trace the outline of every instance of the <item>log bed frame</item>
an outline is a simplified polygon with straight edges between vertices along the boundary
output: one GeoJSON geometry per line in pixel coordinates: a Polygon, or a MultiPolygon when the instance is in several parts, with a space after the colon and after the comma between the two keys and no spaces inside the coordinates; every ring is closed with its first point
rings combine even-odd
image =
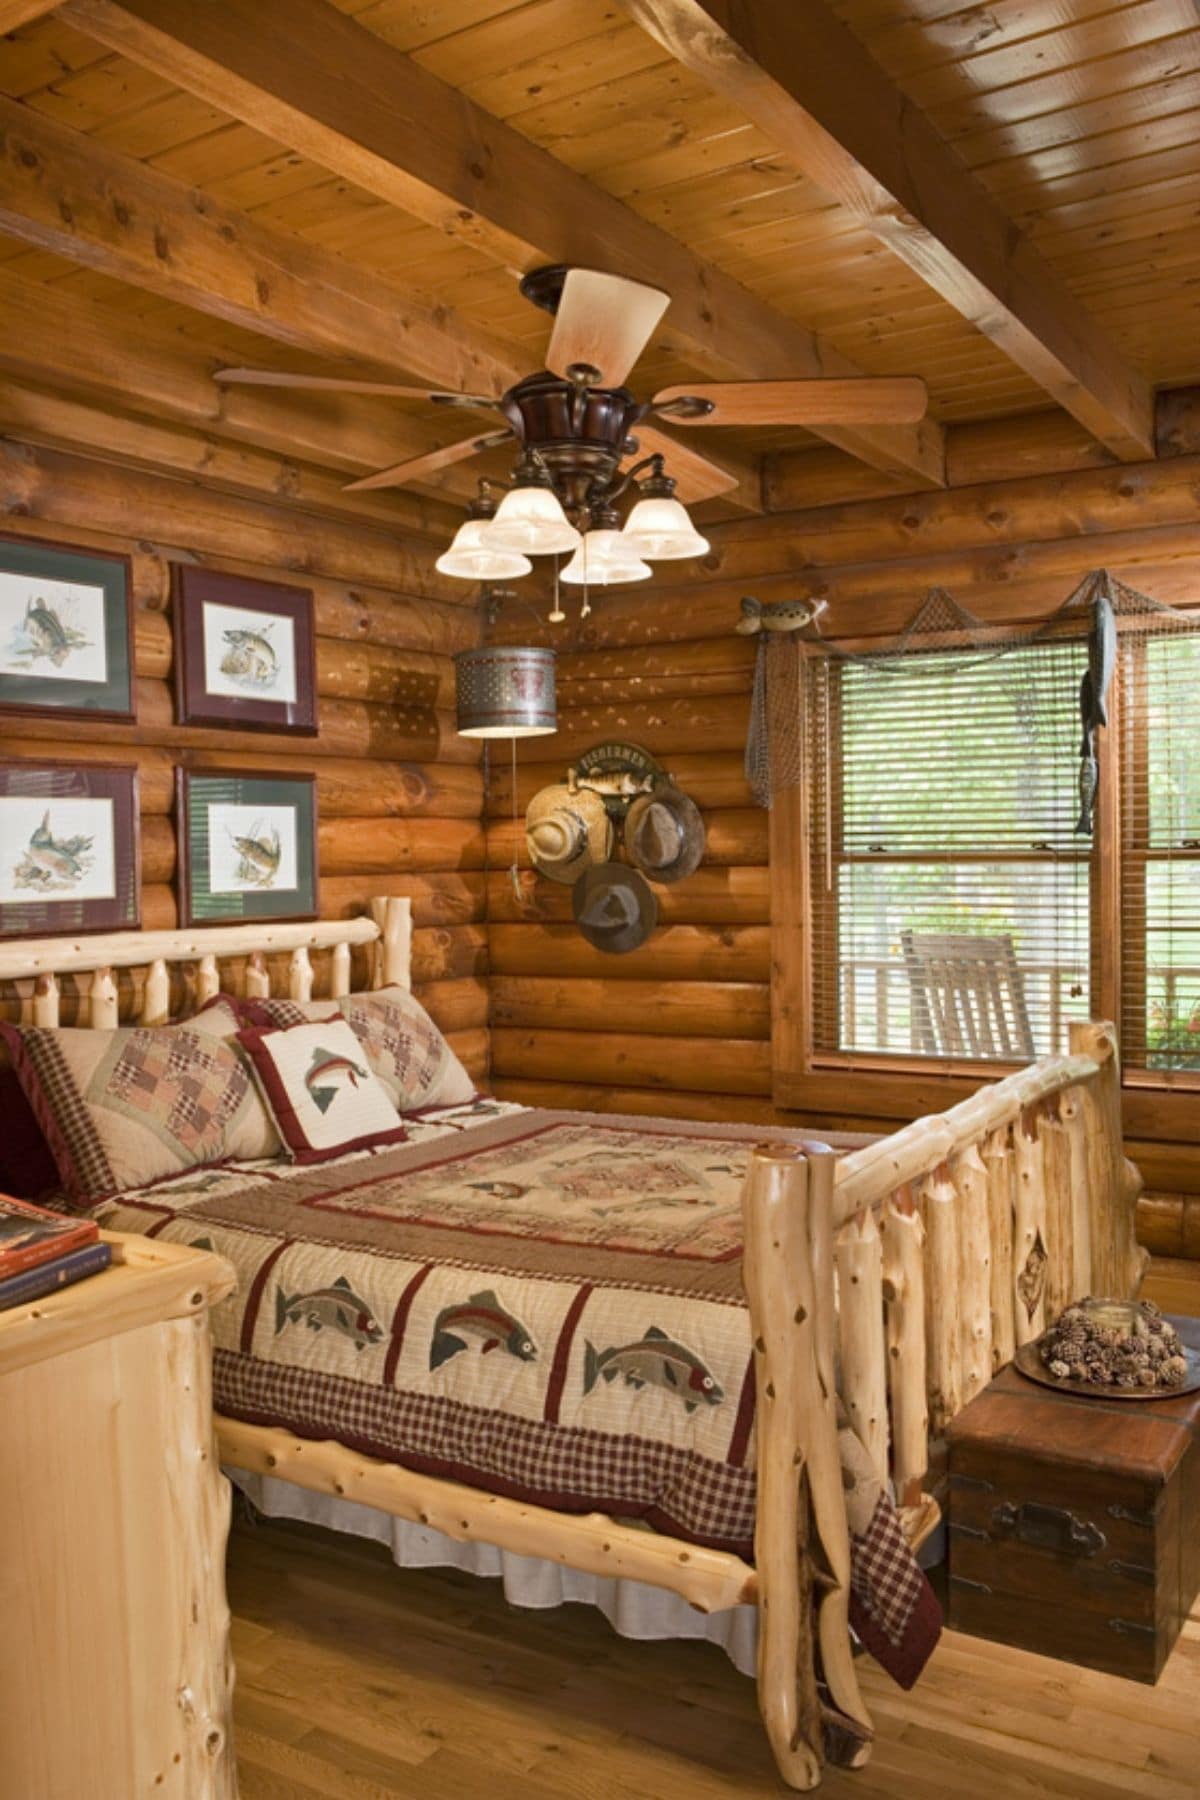
{"type": "MultiPolygon", "coordinates": [[[[850,1548],[837,1444],[836,1392],[882,1474],[892,1479],[910,1540],[919,1541],[938,1522],[938,1505],[925,1491],[930,1441],[1062,1304],[1086,1292],[1133,1295],[1146,1263],[1132,1229],[1140,1176],[1123,1156],[1116,1037],[1110,1024],[1072,1024],[1069,1054],[1047,1057],[982,1088],[968,1100],[842,1156],[821,1145],[773,1142],[753,1149],[744,1191],[744,1280],[756,1357],[758,1502],[754,1563],[606,1517],[561,1514],[390,1465],[338,1445],[216,1416],[221,1463],[365,1504],[461,1540],[476,1540],[606,1577],[625,1577],[670,1590],[706,1613],[749,1602],[759,1606],[758,1693],[766,1730],[783,1780],[801,1791],[818,1785],[825,1755],[818,1668],[841,1724],[842,1760],[859,1767],[870,1756],[871,1722],[858,1687],[848,1626],[850,1548]]],[[[112,1028],[122,1012],[121,973],[136,1022],[158,1024],[169,1016],[174,965],[191,1012],[224,985],[261,998],[281,979],[292,999],[311,998],[320,957],[323,988],[333,996],[350,992],[354,952],[366,953],[369,986],[410,985],[410,901],[388,896],[370,902],[371,918],[302,924],[228,926],[0,943],[0,980],[28,1023],[58,1025],[67,977],[79,1023],[112,1028]]]]}

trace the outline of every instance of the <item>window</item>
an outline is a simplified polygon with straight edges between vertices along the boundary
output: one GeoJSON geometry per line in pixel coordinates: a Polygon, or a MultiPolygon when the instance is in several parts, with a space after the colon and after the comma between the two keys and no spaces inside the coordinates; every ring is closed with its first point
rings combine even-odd
{"type": "Polygon", "coordinates": [[[1121,846],[1122,1048],[1126,1068],[1153,1072],[1161,1077],[1200,1072],[1200,630],[1165,623],[1160,628],[1129,635],[1123,643],[1120,661],[1121,846]]]}
{"type": "Polygon", "coordinates": [[[809,661],[807,765],[811,773],[809,870],[813,943],[813,1054],[820,1060],[884,1066],[890,1057],[1022,1061],[1066,1047],[1067,1021],[1089,1016],[1091,839],[1074,833],[1078,815],[1080,644],[1059,642],[1003,650],[916,651],[862,660],[821,657],[809,661]]]}

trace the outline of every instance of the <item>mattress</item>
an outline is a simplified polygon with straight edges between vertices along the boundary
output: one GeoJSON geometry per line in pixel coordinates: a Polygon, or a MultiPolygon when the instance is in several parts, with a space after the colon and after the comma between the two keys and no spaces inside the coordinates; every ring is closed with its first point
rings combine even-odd
{"type": "Polygon", "coordinates": [[[697,1542],[750,1554],[754,1519],[754,1385],[749,1326],[740,1279],[740,1188],[756,1128],[551,1112],[480,1100],[415,1121],[405,1145],[301,1169],[277,1162],[203,1171],[122,1196],[97,1210],[105,1226],[213,1248],[239,1272],[238,1292],[213,1311],[215,1407],[229,1416],[341,1442],[379,1458],[563,1511],[616,1513],[697,1542]]]}

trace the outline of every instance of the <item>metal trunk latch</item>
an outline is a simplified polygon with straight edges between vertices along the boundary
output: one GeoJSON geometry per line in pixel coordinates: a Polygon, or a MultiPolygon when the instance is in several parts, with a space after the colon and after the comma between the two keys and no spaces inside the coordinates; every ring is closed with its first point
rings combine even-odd
{"type": "Polygon", "coordinates": [[[1095,1524],[1081,1518],[1065,1509],[1032,1502],[1017,1504],[1005,1501],[993,1510],[991,1517],[992,1532],[999,1537],[1014,1537],[1022,1543],[1079,1557],[1092,1557],[1106,1547],[1106,1537],[1095,1524]]]}

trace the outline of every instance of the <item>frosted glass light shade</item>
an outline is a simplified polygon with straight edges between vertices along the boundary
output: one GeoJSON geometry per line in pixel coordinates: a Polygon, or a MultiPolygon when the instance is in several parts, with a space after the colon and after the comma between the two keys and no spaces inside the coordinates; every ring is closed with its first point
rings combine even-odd
{"type": "Polygon", "coordinates": [[[524,554],[498,546],[492,536],[492,522],[485,518],[469,518],[459,528],[451,544],[436,561],[435,568],[444,575],[475,581],[503,580],[528,575],[532,570],[532,565],[524,554]]]}
{"type": "Polygon", "coordinates": [[[626,522],[622,535],[628,545],[640,556],[650,560],[673,560],[702,555],[710,549],[708,541],[696,531],[683,505],[672,497],[660,495],[641,498],[633,508],[626,522]]]}
{"type": "Polygon", "coordinates": [[[456,724],[459,735],[485,739],[511,739],[549,735],[557,730],[555,671],[555,653],[551,648],[491,646],[456,654],[456,724]]]}
{"type": "Polygon", "coordinates": [[[616,528],[601,528],[588,532],[580,547],[560,572],[561,582],[577,585],[607,586],[638,581],[649,578],[653,572],[616,528]]]}
{"type": "Polygon", "coordinates": [[[511,489],[503,498],[489,527],[488,542],[497,548],[532,555],[547,554],[577,549],[581,536],[567,518],[557,497],[549,487],[525,486],[511,489]]]}

